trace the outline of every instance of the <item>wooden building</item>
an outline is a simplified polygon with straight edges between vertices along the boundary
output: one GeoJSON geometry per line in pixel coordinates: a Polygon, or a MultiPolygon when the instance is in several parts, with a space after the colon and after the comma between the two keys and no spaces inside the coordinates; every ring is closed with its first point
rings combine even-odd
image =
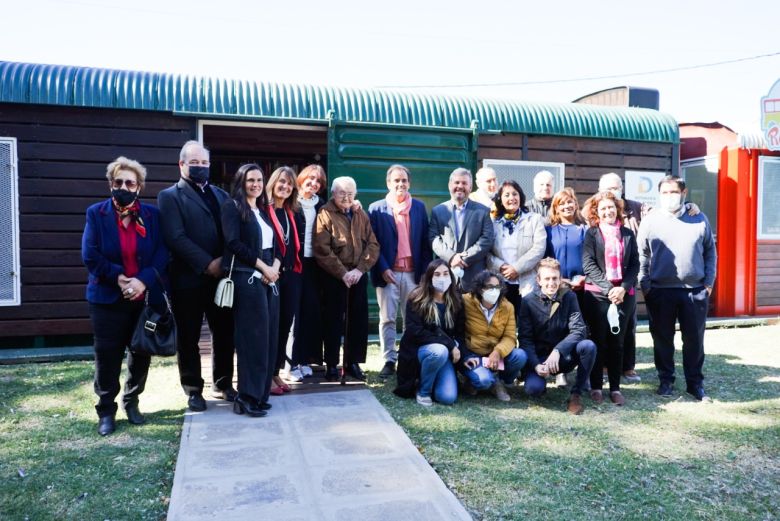
{"type": "Polygon", "coordinates": [[[284,163],[298,169],[310,163],[322,163],[330,178],[349,174],[357,180],[359,197],[365,205],[385,195],[385,172],[390,163],[403,163],[412,170],[412,191],[429,207],[447,198],[447,176],[458,165],[474,170],[486,162],[502,163],[501,176],[512,176],[526,188],[538,170],[554,168],[560,183],[574,187],[583,198],[595,191],[599,176],[607,171],[645,170],[677,173],[679,159],[678,128],[672,117],[653,110],[569,104],[545,104],[375,90],[276,84],[178,75],[49,65],[0,62],[0,259],[0,308],[0,345],[44,345],[91,333],[84,293],[86,274],[79,254],[86,207],[108,196],[104,166],[121,154],[137,160],[149,169],[144,198],[152,202],[159,190],[178,180],[178,153],[185,140],[200,139],[212,152],[212,179],[227,184],[240,162],[257,161],[268,171],[284,163]]]}

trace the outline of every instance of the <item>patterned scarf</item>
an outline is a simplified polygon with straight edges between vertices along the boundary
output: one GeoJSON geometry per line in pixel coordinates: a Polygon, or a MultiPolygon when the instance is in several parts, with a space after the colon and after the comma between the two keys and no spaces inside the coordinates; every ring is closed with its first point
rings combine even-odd
{"type": "Polygon", "coordinates": [[[514,212],[507,212],[500,218],[497,220],[507,229],[509,234],[513,234],[515,227],[519,221],[522,214],[519,209],[514,212]]]}
{"type": "Polygon", "coordinates": [[[119,217],[120,221],[127,217],[130,217],[131,221],[134,225],[136,231],[140,237],[145,238],[146,236],[146,229],[142,218],[140,215],[140,202],[137,200],[125,207],[120,207],[115,199],[112,196],[112,204],[119,217]]]}
{"type": "MultiPolygon", "coordinates": [[[[302,265],[299,254],[300,248],[300,242],[298,236],[297,229],[291,209],[285,207],[284,209],[287,215],[290,226],[289,233],[293,236],[294,252],[294,262],[293,271],[296,273],[302,273],[302,265]]],[[[286,257],[286,250],[287,246],[284,240],[284,233],[273,206],[274,205],[270,204],[265,207],[266,214],[270,217],[275,232],[274,234],[283,257],[286,257]]]]}
{"type": "Polygon", "coordinates": [[[605,245],[605,278],[613,283],[620,283],[622,280],[622,268],[623,246],[620,229],[622,228],[618,222],[612,224],[600,223],[599,226],[605,245]]]}

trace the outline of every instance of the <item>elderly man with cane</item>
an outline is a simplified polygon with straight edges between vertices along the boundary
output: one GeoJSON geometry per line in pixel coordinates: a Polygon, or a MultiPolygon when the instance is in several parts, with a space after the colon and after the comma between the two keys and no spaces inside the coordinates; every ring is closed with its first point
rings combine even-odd
{"type": "Polygon", "coordinates": [[[372,230],[368,215],[360,208],[355,208],[353,204],[357,191],[355,181],[350,177],[339,177],[332,180],[331,198],[318,214],[313,239],[314,258],[326,274],[323,281],[324,291],[324,341],[325,361],[327,366],[326,379],[333,382],[339,378],[338,366],[341,337],[344,337],[343,372],[357,379],[365,381],[365,376],[359,364],[365,362],[367,349],[368,324],[367,273],[377,261],[379,254],[379,245],[372,230]]]}

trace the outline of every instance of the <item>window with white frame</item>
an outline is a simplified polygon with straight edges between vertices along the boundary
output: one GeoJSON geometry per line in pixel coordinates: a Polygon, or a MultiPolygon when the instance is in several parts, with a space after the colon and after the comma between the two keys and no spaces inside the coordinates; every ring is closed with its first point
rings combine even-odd
{"type": "Polygon", "coordinates": [[[554,181],[554,191],[558,191],[564,186],[565,170],[565,164],[554,162],[520,161],[513,160],[483,159],[483,167],[489,167],[495,170],[497,180],[499,187],[504,181],[511,180],[516,181],[522,189],[526,197],[526,202],[534,198],[533,179],[540,171],[547,170],[553,175],[554,181]]]}
{"type": "Polygon", "coordinates": [[[777,203],[780,198],[780,157],[760,156],[759,160],[758,181],[757,238],[765,240],[780,240],[780,207],[777,203]]]}
{"type": "Polygon", "coordinates": [[[0,306],[12,306],[21,304],[20,289],[19,234],[18,181],[16,150],[16,138],[0,137],[0,306]]]}

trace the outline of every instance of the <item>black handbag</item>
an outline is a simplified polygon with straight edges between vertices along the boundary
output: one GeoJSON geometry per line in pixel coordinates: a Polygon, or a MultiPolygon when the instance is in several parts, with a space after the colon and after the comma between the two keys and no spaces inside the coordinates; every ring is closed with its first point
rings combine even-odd
{"type": "Polygon", "coordinates": [[[140,314],[134,330],[130,345],[130,350],[135,353],[157,356],[172,356],[176,354],[177,336],[177,329],[168,296],[160,280],[160,285],[165,304],[164,312],[159,312],[149,305],[149,290],[145,294],[144,307],[140,314]]]}

